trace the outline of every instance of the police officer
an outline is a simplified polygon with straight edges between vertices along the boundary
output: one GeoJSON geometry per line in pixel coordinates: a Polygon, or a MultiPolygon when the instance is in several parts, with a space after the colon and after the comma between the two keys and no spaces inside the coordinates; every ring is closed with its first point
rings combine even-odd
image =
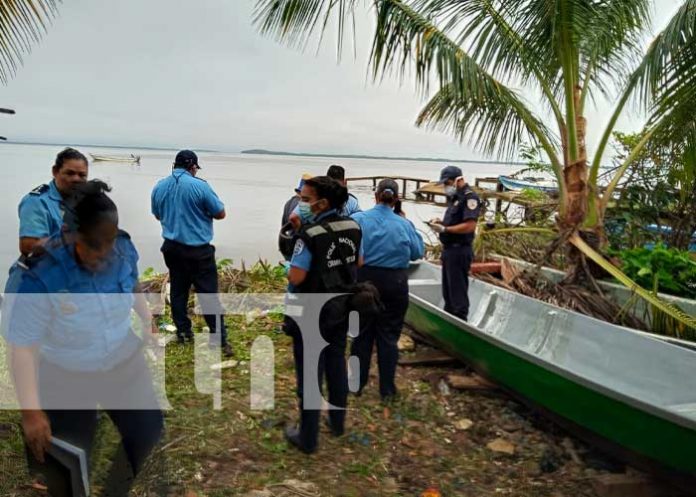
{"type": "Polygon", "coordinates": [[[226,329],[219,300],[216,295],[218,291],[218,278],[214,246],[210,244],[213,237],[213,220],[223,220],[226,215],[224,205],[208,183],[195,176],[200,168],[197,155],[189,150],[182,150],[176,156],[171,176],[159,181],[151,193],[151,212],[161,223],[164,242],[161,249],[170,277],[170,297],[173,319],[175,324],[179,343],[193,340],[192,324],[187,312],[189,293],[192,284],[204,303],[204,308],[214,311],[203,315],[212,334],[216,333],[219,327],[222,349],[225,356],[232,357],[232,350],[227,341],[226,329]],[[205,294],[215,294],[205,299],[205,294]]]}
{"type": "MultiPolygon", "coordinates": [[[[349,217],[356,213],[361,211],[359,202],[356,196],[349,192],[349,197],[340,213],[344,216],[349,217]]],[[[327,176],[334,179],[347,188],[347,182],[345,176],[345,168],[339,165],[331,165],[327,171],[327,176]]]]}
{"type": "Polygon", "coordinates": [[[75,186],[86,181],[88,174],[88,162],[86,157],[76,149],[66,148],[57,155],[52,171],[54,179],[48,184],[40,185],[23,197],[18,208],[20,225],[19,230],[19,246],[21,255],[28,255],[40,241],[60,231],[63,225],[64,205],[64,198],[69,196],[75,186]]]}
{"type": "MultiPolygon", "coordinates": [[[[55,233],[28,257],[17,289],[11,315],[2,317],[11,321],[3,328],[10,350],[11,366],[22,417],[22,427],[27,445],[30,467],[45,475],[50,495],[72,495],[70,478],[45,456],[53,436],[84,449],[89,455],[98,423],[97,404],[105,409],[121,434],[123,449],[116,458],[108,481],[109,495],[126,495],[134,477],[159,439],[163,428],[163,418],[142,351],[142,341],[131,330],[131,312],[135,304],[134,292],[138,281],[137,252],[127,233],[119,230],[116,206],[106,194],[109,189],[104,183],[95,180],[78,186],[67,203],[69,209],[65,219],[71,230],[55,233]]],[[[145,327],[145,336],[151,339],[152,319],[149,310],[136,307],[145,327]]]]}
{"type": "MultiPolygon", "coordinates": [[[[340,216],[349,217],[356,213],[361,211],[357,197],[349,192],[348,195],[348,199],[344,205],[339,211],[340,216]]],[[[347,188],[347,182],[345,178],[345,169],[339,165],[332,165],[328,168],[326,176],[333,179],[343,186],[347,188]]],[[[289,217],[289,221],[297,231],[299,230],[303,221],[299,211],[299,208],[296,206],[289,217]]]]}
{"type": "Polygon", "coordinates": [[[481,205],[479,197],[466,182],[460,168],[453,166],[447,166],[441,172],[439,183],[444,185],[448,200],[448,206],[443,220],[436,219],[431,222],[430,226],[439,236],[443,246],[442,259],[442,286],[445,303],[445,311],[467,321],[469,311],[468,284],[468,276],[473,257],[473,251],[472,247],[481,205]]]}
{"type": "Polygon", "coordinates": [[[399,354],[397,344],[400,337],[409,301],[408,276],[407,270],[411,261],[422,258],[424,254],[424,242],[412,223],[403,216],[395,212],[399,202],[399,186],[393,179],[384,179],[378,184],[375,194],[376,206],[368,211],[356,213],[352,217],[360,225],[363,235],[362,241],[364,265],[358,269],[358,281],[371,281],[379,291],[384,310],[365,324],[352,345],[352,354],[360,359],[360,393],[368,382],[373,347],[376,342],[378,360],[380,393],[383,400],[388,401],[398,393],[394,381],[399,354]]]}
{"type": "MultiPolygon", "coordinates": [[[[306,180],[301,192],[299,210],[303,223],[290,265],[288,276],[289,292],[310,299],[312,294],[342,293],[356,282],[361,242],[361,232],[357,223],[338,214],[348,198],[347,188],[334,180],[325,176],[306,180]]],[[[300,428],[287,428],[285,434],[290,443],[305,453],[313,453],[317,448],[320,413],[317,406],[305,406],[305,374],[312,374],[305,369],[305,351],[322,339],[329,343],[319,356],[319,364],[307,365],[316,369],[319,382],[325,375],[328,386],[328,399],[331,405],[340,408],[329,410],[329,426],[335,436],[343,435],[348,391],[345,351],[347,338],[349,312],[341,299],[334,299],[323,309],[318,323],[304,324],[301,330],[296,321],[286,318],[286,331],[293,339],[293,348],[297,380],[297,391],[300,403],[300,428]]]]}

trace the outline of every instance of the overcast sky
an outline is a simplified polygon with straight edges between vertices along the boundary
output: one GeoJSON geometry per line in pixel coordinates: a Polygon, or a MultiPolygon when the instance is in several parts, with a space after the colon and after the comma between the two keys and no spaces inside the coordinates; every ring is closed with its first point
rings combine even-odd
{"type": "MultiPolygon", "coordinates": [[[[370,47],[369,26],[359,18],[358,60],[354,60],[350,53],[337,65],[334,40],[327,40],[318,56],[313,48],[303,54],[260,36],[251,25],[253,0],[64,0],[60,7],[60,15],[41,44],[34,48],[16,77],[1,91],[0,105],[17,109],[17,116],[2,118],[2,133],[13,140],[30,141],[208,148],[231,151],[254,148],[294,151],[457,157],[472,158],[479,156],[447,135],[416,129],[413,124],[422,102],[410,85],[388,80],[377,87],[366,79],[366,54],[370,47]]],[[[601,102],[600,109],[588,112],[590,146],[609,113],[609,107],[601,102]]],[[[678,4],[679,0],[657,0],[656,28],[664,24],[678,4]]],[[[624,129],[640,127],[641,119],[637,115],[620,123],[624,129]]]]}

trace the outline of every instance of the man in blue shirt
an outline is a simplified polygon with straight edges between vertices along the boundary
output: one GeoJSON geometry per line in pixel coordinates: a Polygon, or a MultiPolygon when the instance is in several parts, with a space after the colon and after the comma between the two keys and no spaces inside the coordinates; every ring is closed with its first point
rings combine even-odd
{"type": "Polygon", "coordinates": [[[422,258],[424,254],[424,242],[412,223],[404,217],[403,213],[397,215],[399,200],[399,186],[393,179],[384,179],[379,184],[375,193],[376,206],[368,211],[356,213],[351,217],[360,225],[363,235],[362,244],[364,265],[358,269],[358,282],[369,281],[378,288],[384,308],[379,314],[370,319],[361,327],[360,334],[353,342],[352,355],[358,357],[360,362],[360,393],[368,382],[372,352],[375,345],[377,349],[380,391],[383,400],[388,401],[396,396],[397,392],[395,377],[399,353],[397,345],[401,334],[409,301],[408,274],[407,270],[411,261],[422,258]]]}
{"type": "Polygon", "coordinates": [[[72,191],[75,185],[86,182],[88,174],[88,162],[86,157],[76,149],[66,148],[57,155],[52,171],[54,179],[50,183],[38,186],[22,198],[18,208],[19,220],[20,253],[27,256],[38,243],[61,230],[63,223],[64,208],[63,201],[72,191]]]}
{"type": "MultiPolygon", "coordinates": [[[[213,220],[223,220],[226,215],[224,205],[208,183],[195,176],[200,168],[197,155],[189,150],[182,150],[177,154],[171,176],[159,181],[151,193],[151,213],[161,222],[164,241],[161,249],[170,275],[170,297],[173,319],[176,326],[179,344],[193,338],[191,324],[187,311],[189,292],[192,285],[201,298],[206,294],[218,294],[218,279],[214,246],[210,244],[213,237],[213,220]]],[[[209,311],[204,316],[211,333],[219,332],[224,355],[228,357],[232,356],[232,350],[228,343],[222,311],[218,298],[213,296],[202,303],[209,311]]]]}

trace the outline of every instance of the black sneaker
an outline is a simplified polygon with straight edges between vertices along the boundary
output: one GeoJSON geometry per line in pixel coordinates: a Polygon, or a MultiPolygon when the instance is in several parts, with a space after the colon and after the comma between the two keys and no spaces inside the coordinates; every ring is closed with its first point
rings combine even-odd
{"type": "Polygon", "coordinates": [[[286,427],[284,432],[286,440],[293,446],[302,452],[306,454],[311,454],[316,452],[316,447],[311,449],[304,446],[301,441],[300,432],[296,427],[290,426],[286,427]]]}

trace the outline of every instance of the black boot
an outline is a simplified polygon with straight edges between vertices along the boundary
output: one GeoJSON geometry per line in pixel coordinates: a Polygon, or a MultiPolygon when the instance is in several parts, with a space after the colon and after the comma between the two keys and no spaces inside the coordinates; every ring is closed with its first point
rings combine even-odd
{"type": "Polygon", "coordinates": [[[284,430],[285,437],[290,444],[294,446],[302,452],[306,454],[311,454],[316,452],[316,446],[312,447],[307,447],[303,441],[303,438],[300,430],[295,427],[289,426],[284,430]]]}

